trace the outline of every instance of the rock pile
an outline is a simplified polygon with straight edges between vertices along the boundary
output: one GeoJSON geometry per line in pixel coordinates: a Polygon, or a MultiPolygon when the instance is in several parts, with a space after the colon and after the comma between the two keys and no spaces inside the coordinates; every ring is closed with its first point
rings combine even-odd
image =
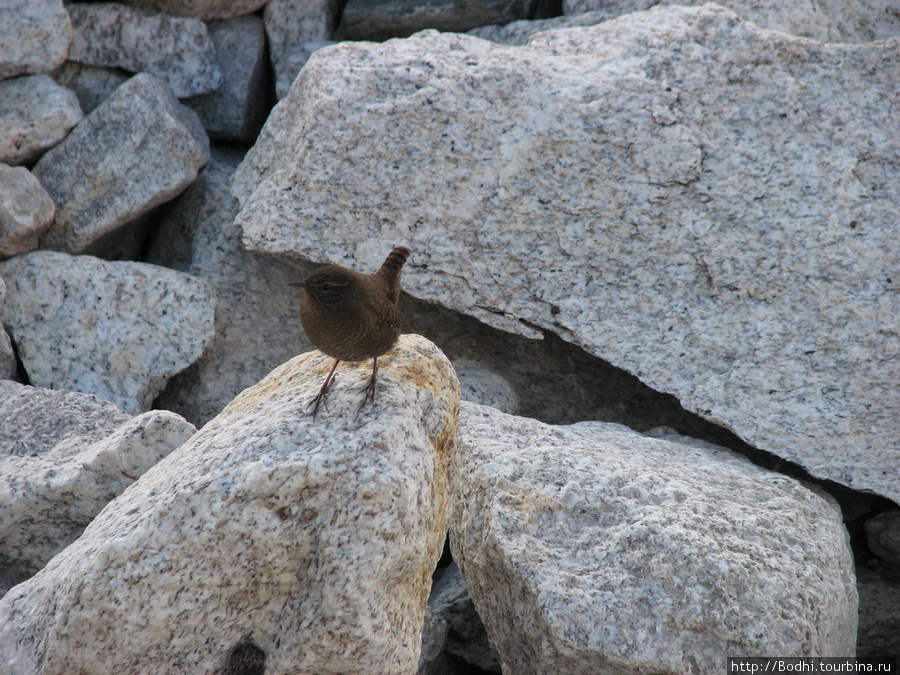
{"type": "Polygon", "coordinates": [[[900,608],[900,250],[895,243],[900,226],[900,19],[891,0],[768,2],[764,0],[565,0],[561,6],[539,0],[472,4],[461,0],[135,0],[116,3],[9,0],[0,8],[0,590],[0,671],[14,673],[467,673],[722,672],[728,655],[897,655],[900,608]],[[400,306],[410,335],[382,359],[375,406],[356,410],[369,365],[345,365],[323,412],[313,421],[306,406],[331,363],[312,349],[299,327],[296,282],[325,260],[372,272],[395,243],[412,248],[400,306]]]}

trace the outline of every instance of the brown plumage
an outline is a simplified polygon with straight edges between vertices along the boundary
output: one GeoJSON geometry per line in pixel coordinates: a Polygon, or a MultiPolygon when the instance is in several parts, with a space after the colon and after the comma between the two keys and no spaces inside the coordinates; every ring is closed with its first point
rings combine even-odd
{"type": "Polygon", "coordinates": [[[410,253],[406,247],[394,247],[378,271],[370,276],[335,264],[326,265],[313,271],[304,281],[288,284],[302,287],[300,317],[303,328],[313,345],[336,360],[318,394],[312,401],[314,417],[334,378],[335,369],[340,361],[360,362],[373,358],[372,374],[364,390],[365,394],[360,409],[370,400],[374,402],[376,377],[378,369],[377,359],[393,347],[402,331],[401,315],[397,306],[399,298],[401,270],[410,253]]]}

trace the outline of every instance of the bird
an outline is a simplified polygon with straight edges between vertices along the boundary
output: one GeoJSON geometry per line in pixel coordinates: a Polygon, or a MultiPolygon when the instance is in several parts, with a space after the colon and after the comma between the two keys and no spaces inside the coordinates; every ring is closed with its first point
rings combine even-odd
{"type": "Polygon", "coordinates": [[[402,330],[402,318],[398,307],[401,271],[410,254],[410,249],[395,245],[376,274],[364,274],[336,264],[329,264],[312,271],[305,280],[287,284],[302,288],[300,318],[303,329],[314,346],[335,361],[318,394],[311,402],[314,418],[334,379],[335,370],[341,361],[358,362],[373,359],[372,373],[364,389],[364,396],[359,411],[370,401],[374,404],[378,359],[396,344],[402,330]]]}

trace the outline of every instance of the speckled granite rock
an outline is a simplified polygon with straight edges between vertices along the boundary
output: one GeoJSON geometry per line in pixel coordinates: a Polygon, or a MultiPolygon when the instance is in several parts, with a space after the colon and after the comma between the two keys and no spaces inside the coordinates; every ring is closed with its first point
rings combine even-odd
{"type": "Polygon", "coordinates": [[[265,32],[262,20],[258,17],[250,16],[230,20],[212,22],[207,26],[215,47],[216,58],[223,72],[223,83],[213,92],[185,99],[184,103],[197,111],[209,136],[216,139],[252,144],[268,114],[270,106],[269,82],[265,32]]]}
{"type": "Polygon", "coordinates": [[[98,66],[90,66],[72,61],[68,61],[53,73],[53,77],[58,83],[74,92],[78,98],[82,110],[86,115],[94,110],[114,92],[117,88],[131,77],[130,73],[121,69],[98,66]]]}
{"type": "MultiPolygon", "coordinates": [[[[851,3],[844,0],[797,0],[787,3],[780,0],[720,0],[719,4],[764,28],[781,31],[825,42],[864,42],[892,37],[900,36],[900,18],[895,0],[855,0],[851,3]]],[[[562,4],[564,15],[577,15],[590,10],[599,10],[617,15],[646,10],[654,6],[679,5],[687,6],[704,4],[706,0],[563,0],[562,4]]]]}
{"type": "Polygon", "coordinates": [[[314,46],[323,44],[332,38],[336,18],[340,10],[340,3],[336,0],[273,0],[265,6],[264,21],[269,44],[270,56],[275,73],[276,95],[280,99],[286,95],[291,85],[310,55],[315,50],[314,46]]]}
{"type": "Polygon", "coordinates": [[[406,37],[418,31],[429,28],[445,31],[464,31],[476,26],[503,23],[533,17],[540,3],[536,0],[482,0],[476,3],[469,0],[348,0],[343,10],[338,31],[339,40],[384,40],[394,37],[406,37]]]}
{"type": "Polygon", "coordinates": [[[860,603],[860,614],[857,652],[859,656],[881,657],[900,654],[900,569],[883,566],[879,568],[871,568],[864,565],[857,569],[860,603]]]}
{"type": "Polygon", "coordinates": [[[853,655],[856,637],[857,590],[848,539],[836,505],[789,478],[757,468],[736,454],[694,440],[688,445],[644,436],[621,426],[590,422],[556,428],[533,420],[508,416],[486,407],[463,402],[459,454],[451,469],[451,548],[504,671],[520,674],[678,672],[719,673],[727,655],[853,655]]]}
{"type": "Polygon", "coordinates": [[[524,45],[534,34],[547,30],[594,25],[617,17],[621,14],[602,10],[596,10],[567,16],[561,16],[546,19],[513,21],[507,24],[482,26],[468,30],[467,34],[494,42],[507,45],[524,45]]]}
{"type": "Polygon", "coordinates": [[[429,342],[418,336],[403,336],[397,348],[381,358],[377,404],[358,413],[359,391],[368,375],[366,363],[341,369],[326,406],[314,421],[306,409],[331,364],[319,351],[298,356],[240,395],[216,418],[108,505],[79,538],[34,577],[11,590],[0,602],[0,668],[18,675],[90,672],[127,673],[222,672],[233,654],[263,653],[266,675],[415,673],[428,589],[446,534],[447,465],[454,454],[459,401],[458,385],[448,360],[429,342]]]}
{"type": "Polygon", "coordinates": [[[123,4],[164,12],[177,16],[186,16],[199,18],[204,20],[227,19],[252,13],[266,4],[267,0],[121,0],[123,4]]]}
{"type": "Polygon", "coordinates": [[[223,76],[215,58],[215,47],[204,23],[198,19],[173,17],[165,14],[155,14],[116,3],[70,4],[67,8],[71,16],[74,33],[68,59],[89,65],[116,67],[135,73],[151,73],[167,84],[174,94],[179,98],[211,92],[221,85],[223,76]]]}
{"type": "Polygon", "coordinates": [[[2,320],[4,315],[3,308],[5,303],[6,291],[6,285],[2,278],[0,278],[0,380],[11,380],[15,378],[17,369],[17,363],[13,347],[8,334],[3,326],[2,320]]]}
{"type": "Polygon", "coordinates": [[[171,380],[160,397],[161,406],[178,412],[198,425],[203,425],[222,410],[241,390],[256,383],[277,366],[298,354],[313,349],[299,324],[299,298],[297,290],[285,284],[305,278],[314,266],[277,256],[246,251],[241,242],[241,233],[233,221],[238,206],[229,194],[228,181],[234,169],[215,162],[205,169],[187,191],[159,216],[155,241],[148,252],[147,261],[182,271],[206,280],[214,287],[217,295],[215,337],[198,361],[171,380]]]}
{"type": "Polygon", "coordinates": [[[70,131],[84,116],[74,92],[58,85],[50,76],[41,74],[20,77],[0,82],[0,162],[8,164],[21,164],[35,159],[44,151],[62,141],[70,131]]]}
{"type": "Polygon", "coordinates": [[[191,436],[196,429],[179,416],[168,411],[151,411],[133,418],[122,410],[91,395],[38,388],[0,380],[0,419],[15,420],[15,424],[4,424],[0,434],[0,536],[0,578],[36,572],[56,554],[80,535],[84,528],[104,506],[148,469],[191,436]]]}
{"type": "Polygon", "coordinates": [[[0,80],[26,73],[41,73],[50,72],[64,61],[72,38],[72,30],[69,15],[61,0],[4,0],[0,5],[0,80]]]}
{"type": "Polygon", "coordinates": [[[482,405],[488,405],[508,414],[518,413],[519,401],[518,395],[507,380],[500,375],[492,371],[480,362],[466,359],[460,359],[453,364],[460,381],[462,398],[482,405]]]}
{"type": "Polygon", "coordinates": [[[454,562],[436,573],[429,602],[432,622],[436,632],[442,633],[436,641],[442,645],[442,650],[481,671],[500,673],[500,665],[496,655],[488,642],[484,626],[467,591],[457,564],[454,562]]]}
{"type": "Polygon", "coordinates": [[[873,553],[886,562],[900,569],[900,510],[895,509],[883,512],[865,522],[865,529],[868,546],[873,553]]]}
{"type": "Polygon", "coordinates": [[[233,182],[248,247],[340,263],[400,240],[411,243],[422,269],[404,284],[408,293],[466,313],[497,328],[538,337],[548,330],[634,375],[657,391],[675,395],[685,408],[733,431],[750,444],[801,464],[814,475],[900,500],[900,484],[894,479],[900,445],[898,363],[886,356],[900,352],[895,204],[900,203],[900,120],[893,105],[900,61],[900,40],[830,46],[759,28],[712,4],[697,8],[666,7],[587,27],[541,33],[525,47],[504,47],[466,36],[428,32],[383,44],[348,44],[321,50],[310,60],[291,92],[274,111],[233,182]]]}
{"type": "Polygon", "coordinates": [[[11,167],[0,163],[0,258],[5,258],[37,248],[39,236],[51,225],[55,211],[53,201],[30,171],[23,167],[11,167]]]}
{"type": "Polygon", "coordinates": [[[82,121],[62,143],[46,153],[34,167],[34,173],[54,200],[57,208],[54,224],[41,240],[42,247],[74,253],[94,252],[94,246],[102,246],[104,236],[132,222],[155,207],[175,197],[196,178],[197,172],[209,159],[208,141],[194,112],[180,105],[157,79],[147,73],[133,77],[123,84],[99,107],[82,121]]]}
{"type": "Polygon", "coordinates": [[[0,263],[0,274],[6,281],[8,292],[2,318],[13,336],[32,385],[92,393],[134,414],[148,409],[169,378],[195,361],[213,337],[215,294],[208,284],[200,279],[152,265],[133,262],[109,262],[88,256],[74,256],[48,251],[34,251],[0,263]]]}

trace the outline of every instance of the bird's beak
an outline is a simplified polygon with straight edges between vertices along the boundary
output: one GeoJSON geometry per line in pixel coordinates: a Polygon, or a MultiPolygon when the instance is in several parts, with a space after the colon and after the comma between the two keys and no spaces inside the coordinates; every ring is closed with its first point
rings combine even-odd
{"type": "Polygon", "coordinates": [[[305,287],[305,281],[299,281],[295,282],[289,282],[285,285],[296,287],[305,287]]]}

